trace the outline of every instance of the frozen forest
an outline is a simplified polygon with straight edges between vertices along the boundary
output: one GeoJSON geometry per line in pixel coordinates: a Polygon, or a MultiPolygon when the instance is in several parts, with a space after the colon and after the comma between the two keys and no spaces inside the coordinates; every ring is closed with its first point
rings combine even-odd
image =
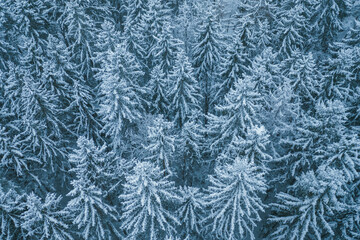
{"type": "Polygon", "coordinates": [[[0,240],[247,240],[347,240],[360,239],[360,0],[0,0],[0,240]]]}

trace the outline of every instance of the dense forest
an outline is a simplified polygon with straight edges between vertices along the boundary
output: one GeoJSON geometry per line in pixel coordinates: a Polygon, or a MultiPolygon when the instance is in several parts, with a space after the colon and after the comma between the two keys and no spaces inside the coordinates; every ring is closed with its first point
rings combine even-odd
{"type": "Polygon", "coordinates": [[[0,240],[38,239],[45,240],[95,239],[226,240],[243,240],[268,239],[281,240],[360,239],[360,0],[0,0],[0,240]]]}

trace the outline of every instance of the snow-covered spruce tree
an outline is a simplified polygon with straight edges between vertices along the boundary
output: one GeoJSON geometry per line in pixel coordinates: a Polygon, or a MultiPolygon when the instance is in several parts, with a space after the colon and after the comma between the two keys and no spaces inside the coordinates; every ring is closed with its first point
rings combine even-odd
{"type": "Polygon", "coordinates": [[[25,234],[22,228],[21,224],[22,222],[21,215],[24,209],[24,203],[25,199],[24,195],[20,195],[13,189],[7,190],[7,191],[0,186],[0,239],[12,240],[23,239],[25,238],[25,234]]]}
{"type": "Polygon", "coordinates": [[[215,153],[218,153],[225,150],[234,137],[240,137],[245,138],[247,134],[248,129],[252,128],[257,124],[259,124],[259,120],[257,116],[260,107],[259,103],[261,99],[261,95],[255,90],[255,84],[248,76],[243,79],[237,79],[234,86],[225,97],[225,103],[215,107],[219,114],[218,116],[210,114],[209,119],[208,130],[213,139],[210,146],[210,150],[215,153]]]}
{"type": "Polygon", "coordinates": [[[154,63],[153,55],[149,53],[151,50],[157,43],[160,35],[164,29],[170,26],[171,19],[170,18],[169,11],[170,11],[167,7],[166,2],[163,3],[161,0],[148,0],[148,9],[145,13],[144,17],[142,18],[140,23],[143,30],[144,42],[144,48],[146,52],[147,68],[151,69],[154,63]]]}
{"type": "Polygon", "coordinates": [[[273,34],[273,28],[275,17],[275,6],[272,1],[264,0],[255,1],[251,0],[247,4],[248,9],[246,9],[244,14],[239,13],[240,17],[239,20],[243,27],[242,32],[246,35],[243,35],[244,39],[249,41],[247,43],[243,42],[244,46],[249,45],[250,49],[250,57],[253,57],[259,53],[261,53],[264,49],[273,45],[273,43],[269,40],[274,39],[273,34]]]}
{"type": "MultiPolygon", "coordinates": [[[[217,70],[220,60],[220,52],[223,48],[222,43],[222,37],[220,32],[219,25],[214,14],[214,9],[211,10],[213,11],[209,11],[198,28],[198,32],[197,41],[192,51],[193,63],[195,71],[195,76],[199,82],[201,90],[202,100],[203,100],[202,107],[204,115],[205,117],[211,110],[210,104],[213,100],[213,90],[215,83],[217,80],[217,70]]],[[[205,123],[207,121],[205,118],[205,123]]]]}
{"type": "Polygon", "coordinates": [[[143,147],[149,152],[149,156],[145,159],[156,163],[158,167],[167,172],[165,173],[172,174],[172,167],[170,162],[172,162],[173,154],[175,150],[175,137],[171,136],[170,131],[172,127],[172,123],[167,121],[163,119],[162,115],[154,119],[153,125],[148,126],[148,134],[149,144],[143,147]]]}
{"type": "Polygon", "coordinates": [[[104,179],[106,174],[106,169],[104,168],[106,159],[106,146],[104,145],[100,148],[96,146],[93,140],[89,140],[84,137],[80,137],[77,142],[77,146],[78,148],[74,150],[74,152],[70,154],[69,162],[72,164],[72,170],[69,171],[76,173],[77,177],[81,175],[84,179],[88,179],[97,186],[101,186],[106,179],[104,179]]]}
{"type": "Polygon", "coordinates": [[[349,49],[340,49],[334,53],[334,57],[330,57],[322,62],[323,72],[323,85],[321,97],[324,99],[338,99],[344,101],[344,103],[348,101],[352,94],[354,89],[357,85],[354,73],[355,73],[354,65],[356,64],[356,59],[355,61],[354,56],[358,55],[356,53],[356,49],[353,48],[349,49]]]}
{"type": "Polygon", "coordinates": [[[72,60],[77,66],[77,70],[79,74],[81,79],[87,84],[91,86],[95,84],[93,77],[93,69],[94,65],[93,58],[94,45],[93,47],[94,35],[95,31],[94,30],[94,22],[90,15],[86,11],[87,6],[85,2],[77,0],[71,0],[66,3],[64,10],[60,18],[60,24],[62,29],[65,29],[65,38],[68,44],[68,47],[72,55],[72,60]]]}
{"type": "Polygon", "coordinates": [[[183,26],[180,28],[176,28],[177,32],[176,36],[183,42],[184,42],[184,51],[188,54],[192,53],[191,52],[191,46],[193,46],[195,37],[195,30],[197,25],[196,22],[198,6],[197,2],[186,0],[180,5],[179,12],[175,20],[175,25],[178,26],[183,26]]]}
{"type": "Polygon", "coordinates": [[[171,72],[169,77],[173,85],[169,86],[170,109],[174,112],[172,117],[174,122],[177,127],[181,128],[193,112],[200,109],[199,100],[201,97],[199,94],[199,88],[198,83],[195,79],[193,75],[193,69],[190,64],[188,58],[182,50],[178,52],[173,71],[171,72]]]}
{"type": "MultiPolygon", "coordinates": [[[[69,106],[64,110],[75,120],[68,124],[71,128],[78,136],[83,135],[101,140],[99,132],[101,127],[100,121],[97,118],[95,108],[95,97],[96,93],[93,89],[98,83],[94,77],[94,72],[95,62],[94,64],[95,50],[94,44],[95,38],[95,23],[88,11],[89,7],[85,1],[74,0],[66,2],[59,18],[60,28],[70,57],[67,62],[71,64],[71,71],[69,74],[71,86],[71,100],[69,106]]],[[[92,6],[92,10],[96,12],[96,6],[92,6]]]]}
{"type": "Polygon", "coordinates": [[[210,209],[210,213],[205,220],[209,225],[205,229],[210,230],[209,234],[215,234],[217,238],[226,239],[236,239],[248,237],[255,240],[254,229],[256,226],[256,222],[261,220],[259,213],[265,211],[265,206],[258,194],[265,193],[267,187],[265,183],[264,172],[253,163],[244,158],[237,157],[230,163],[215,168],[215,175],[210,177],[209,195],[206,197],[207,205],[210,209]]]}
{"type": "Polygon", "coordinates": [[[313,38],[314,42],[318,44],[322,48],[326,51],[331,43],[336,39],[337,35],[343,28],[342,20],[347,14],[348,9],[347,9],[350,5],[350,0],[320,0],[315,2],[315,4],[311,13],[312,34],[314,34],[315,38],[313,38]]]}
{"type": "MultiPolygon", "coordinates": [[[[57,107],[58,101],[57,97],[45,88],[45,86],[40,84],[40,82],[30,78],[26,81],[22,90],[21,100],[21,125],[24,126],[25,133],[24,139],[27,139],[28,146],[39,159],[40,160],[47,163],[53,172],[56,167],[61,167],[61,163],[58,162],[56,158],[60,158],[64,156],[64,152],[60,145],[61,145],[62,129],[63,124],[59,118],[59,113],[61,110],[57,107]]],[[[29,77],[25,75],[24,78],[29,77]]]]}
{"type": "Polygon", "coordinates": [[[134,168],[126,177],[126,182],[124,185],[124,193],[120,195],[120,199],[122,199],[122,205],[123,213],[121,219],[122,223],[122,227],[127,233],[127,238],[131,239],[138,238],[155,240],[156,239],[162,239],[167,235],[172,235],[175,231],[175,225],[180,224],[175,215],[171,212],[173,203],[181,201],[181,198],[174,193],[176,189],[173,182],[169,180],[169,176],[165,177],[163,171],[152,163],[144,161],[145,162],[138,162],[134,168]]]}
{"type": "Polygon", "coordinates": [[[331,239],[335,237],[334,228],[334,224],[336,220],[336,216],[346,210],[347,206],[340,201],[345,194],[344,188],[345,181],[342,172],[333,168],[327,167],[321,167],[315,172],[311,171],[302,174],[291,188],[290,193],[281,193],[277,194],[277,202],[272,204],[273,214],[271,221],[275,222],[275,230],[272,234],[272,239],[288,239],[293,240],[316,239],[331,239]]]}
{"type": "Polygon", "coordinates": [[[316,158],[323,163],[324,166],[329,166],[341,170],[344,176],[344,179],[348,182],[352,182],[360,178],[360,148],[358,145],[359,139],[355,133],[349,130],[350,131],[344,131],[339,141],[331,143],[327,147],[320,151],[316,154],[316,158]]]}
{"type": "Polygon", "coordinates": [[[156,65],[153,69],[151,73],[151,77],[149,81],[146,86],[149,91],[147,93],[148,97],[148,101],[150,105],[150,113],[155,114],[162,114],[166,116],[168,115],[168,110],[169,102],[167,94],[168,90],[169,83],[169,79],[167,78],[162,70],[160,65],[156,65]]]}
{"type": "Polygon", "coordinates": [[[245,52],[248,56],[250,58],[254,57],[256,50],[256,48],[254,42],[254,33],[253,35],[254,29],[254,23],[253,19],[249,15],[241,13],[240,7],[237,13],[235,13],[234,17],[236,20],[235,28],[238,33],[238,37],[241,43],[244,47],[245,52]]]}
{"type": "Polygon", "coordinates": [[[257,23],[257,27],[255,28],[253,40],[254,40],[254,44],[257,50],[257,51],[255,52],[260,53],[265,49],[269,47],[271,47],[271,39],[273,39],[274,38],[270,28],[269,22],[266,18],[262,23],[262,21],[258,21],[257,23]]]}
{"type": "Polygon", "coordinates": [[[148,9],[148,4],[149,0],[136,0],[134,1],[130,0],[126,0],[126,6],[127,18],[126,20],[129,24],[134,25],[140,24],[140,23],[143,19],[148,9]]]}
{"type": "Polygon", "coordinates": [[[13,129],[9,128],[2,127],[0,130],[0,157],[1,171],[3,175],[10,174],[10,176],[18,176],[27,175],[29,170],[31,169],[30,165],[35,164],[39,162],[39,161],[31,155],[26,154],[26,151],[23,150],[23,145],[18,131],[14,131],[13,129]]]}
{"type": "Polygon", "coordinates": [[[60,202],[62,197],[52,193],[48,193],[45,198],[44,202],[37,196],[33,192],[26,196],[26,201],[23,205],[24,210],[21,216],[21,226],[26,232],[26,239],[39,239],[60,240],[64,240],[73,239],[69,231],[69,225],[65,222],[68,218],[68,213],[60,208],[60,202]]]}
{"type": "MultiPolygon", "coordinates": [[[[0,18],[0,70],[3,70],[7,69],[7,62],[12,60],[17,54],[17,52],[14,47],[10,44],[9,37],[7,33],[7,28],[6,24],[7,20],[5,16],[4,17],[4,13],[0,18]]],[[[5,7],[6,7],[5,2],[6,1],[4,1],[0,3],[0,11],[4,11],[5,7]]]]}
{"type": "Polygon", "coordinates": [[[102,190],[100,185],[101,181],[106,181],[106,179],[101,179],[104,174],[102,149],[97,148],[92,140],[88,140],[84,137],[80,137],[77,143],[78,147],[72,155],[71,153],[69,161],[73,166],[70,171],[75,173],[75,179],[70,182],[73,188],[67,195],[71,198],[67,205],[66,209],[69,213],[73,224],[73,229],[80,238],[87,239],[117,239],[122,237],[116,225],[118,218],[118,214],[115,208],[109,205],[105,200],[105,191],[102,190]]]}
{"type": "Polygon", "coordinates": [[[213,102],[222,102],[225,96],[230,90],[234,85],[235,81],[239,78],[242,78],[247,71],[247,67],[250,63],[244,46],[242,45],[240,37],[238,33],[235,33],[233,37],[231,42],[227,46],[226,55],[221,63],[219,70],[220,74],[220,83],[215,87],[216,93],[213,102]]]}
{"type": "Polygon", "coordinates": [[[95,48],[94,57],[93,56],[94,61],[100,65],[105,61],[109,51],[115,51],[116,46],[119,42],[120,38],[120,33],[116,30],[115,25],[116,24],[110,21],[106,20],[101,24],[101,28],[95,30],[97,30],[97,36],[96,40],[94,44],[95,48]]]}
{"type": "MultiPolygon", "coordinates": [[[[49,173],[63,167],[62,159],[65,154],[65,149],[61,147],[62,141],[62,130],[63,125],[59,117],[60,108],[57,105],[58,101],[57,96],[48,89],[44,83],[46,79],[41,79],[41,76],[35,78],[29,70],[22,66],[15,66],[9,64],[9,71],[6,75],[4,86],[4,94],[6,98],[3,108],[3,113],[7,112],[6,122],[2,131],[8,136],[4,136],[2,148],[4,152],[0,153],[3,157],[1,162],[9,169],[8,174],[22,175],[26,169],[27,175],[36,180],[38,184],[48,181],[49,175],[40,173],[38,168],[33,163],[40,163],[49,170],[49,173]],[[36,169],[37,173],[32,171],[36,169]]],[[[49,183],[42,186],[45,187],[51,186],[49,183]]],[[[28,185],[24,181],[22,185],[28,185]]]]}
{"type": "Polygon", "coordinates": [[[263,108],[268,111],[273,107],[270,104],[269,99],[273,93],[278,87],[282,81],[282,77],[280,68],[279,64],[277,60],[278,54],[274,52],[272,48],[265,48],[262,52],[252,59],[251,64],[248,73],[244,77],[255,83],[255,87],[256,91],[262,95],[262,99],[261,104],[263,108]]]}
{"type": "Polygon", "coordinates": [[[126,0],[126,17],[124,29],[123,40],[125,44],[128,51],[135,56],[136,60],[142,66],[142,70],[146,70],[145,67],[145,62],[146,52],[147,48],[144,36],[144,29],[142,25],[142,21],[143,21],[148,10],[148,0],[126,0]]]}
{"type": "Polygon", "coordinates": [[[352,136],[346,134],[345,124],[347,120],[346,115],[346,110],[343,104],[339,101],[330,101],[326,102],[319,102],[315,107],[316,113],[314,117],[304,113],[300,114],[296,122],[296,126],[287,126],[293,128],[288,131],[289,135],[281,139],[280,143],[284,153],[281,157],[273,160],[279,161],[279,170],[283,173],[282,180],[288,180],[293,179],[300,174],[311,170],[315,170],[320,166],[324,164],[329,160],[330,156],[325,157],[323,156],[332,152],[326,152],[324,146],[332,146],[336,149],[331,150],[336,152],[337,145],[341,139],[342,136],[352,136]]]}
{"type": "MultiPolygon", "coordinates": [[[[56,37],[52,35],[49,35],[46,42],[47,45],[46,58],[43,65],[43,70],[41,78],[41,83],[47,90],[50,94],[55,96],[55,101],[58,108],[63,109],[69,105],[71,97],[71,91],[72,77],[74,76],[75,66],[71,63],[70,58],[70,54],[69,50],[63,40],[56,37]]],[[[65,122],[60,126],[66,129],[65,122]]],[[[57,114],[58,117],[65,115],[63,114],[57,114]]]]}
{"type": "Polygon", "coordinates": [[[152,57],[154,64],[158,64],[160,66],[166,77],[168,77],[171,71],[173,70],[177,54],[180,50],[180,49],[183,44],[180,40],[176,39],[171,32],[170,26],[164,26],[161,33],[160,32],[156,42],[149,51],[149,53],[152,57]]]}
{"type": "Polygon", "coordinates": [[[196,239],[200,239],[200,233],[202,225],[202,221],[205,207],[206,204],[204,200],[204,194],[200,192],[200,188],[192,187],[185,186],[180,189],[180,194],[183,199],[177,211],[177,215],[179,219],[181,226],[181,232],[178,234],[181,235],[182,239],[187,240],[196,239]]]}
{"type": "Polygon", "coordinates": [[[100,102],[100,106],[98,110],[99,115],[103,117],[104,126],[102,130],[107,136],[111,136],[113,146],[119,146],[125,130],[138,121],[142,117],[143,101],[144,90],[139,85],[140,77],[144,75],[134,56],[126,50],[124,44],[119,44],[115,47],[115,51],[110,51],[106,60],[102,63],[102,67],[96,76],[100,82],[100,94],[99,98],[100,102]]]}
{"type": "Polygon", "coordinates": [[[255,126],[249,129],[246,135],[245,139],[238,137],[234,136],[234,137],[225,152],[222,153],[218,158],[218,163],[226,163],[231,162],[233,158],[240,157],[245,157],[249,162],[254,164],[258,167],[265,173],[268,169],[267,164],[273,158],[268,152],[267,148],[269,144],[269,136],[264,126],[255,126]]]}
{"type": "Polygon", "coordinates": [[[286,58],[292,56],[295,49],[304,49],[308,43],[305,41],[308,37],[309,31],[308,23],[305,12],[304,6],[302,4],[298,4],[289,9],[283,7],[278,14],[280,19],[276,28],[277,30],[277,37],[279,42],[278,44],[280,56],[282,56],[282,58],[286,58]]]}
{"type": "Polygon", "coordinates": [[[351,25],[349,30],[347,32],[343,39],[342,39],[340,43],[336,43],[341,47],[346,48],[357,46],[360,46],[360,40],[358,37],[358,36],[360,33],[360,20],[355,18],[351,25]]]}
{"type": "Polygon", "coordinates": [[[102,139],[99,132],[102,126],[101,123],[96,114],[95,107],[95,94],[91,87],[89,87],[85,81],[77,73],[73,79],[71,87],[71,95],[70,104],[64,110],[73,118],[72,122],[68,124],[72,131],[75,132],[77,136],[84,135],[98,140],[102,139]]]}
{"type": "Polygon", "coordinates": [[[176,148],[175,155],[178,160],[177,165],[180,168],[178,176],[182,179],[182,184],[192,186],[198,184],[203,176],[200,174],[202,163],[203,134],[202,127],[200,123],[194,119],[192,119],[186,122],[182,128],[177,141],[176,142],[176,148]]]}
{"type": "Polygon", "coordinates": [[[301,103],[304,110],[309,110],[313,108],[317,98],[320,92],[320,85],[321,75],[317,70],[315,61],[311,53],[307,54],[301,54],[291,67],[289,73],[288,77],[292,86],[294,94],[298,95],[298,98],[301,103]]]}

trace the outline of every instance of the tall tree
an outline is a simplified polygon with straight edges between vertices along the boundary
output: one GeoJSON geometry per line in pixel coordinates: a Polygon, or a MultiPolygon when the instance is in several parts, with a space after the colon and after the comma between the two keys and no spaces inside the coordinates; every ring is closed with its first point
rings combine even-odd
{"type": "Polygon", "coordinates": [[[126,182],[124,185],[124,193],[119,196],[123,201],[123,214],[121,218],[122,222],[122,228],[128,232],[128,238],[140,237],[153,240],[154,239],[165,238],[166,235],[172,235],[175,231],[175,224],[179,224],[178,219],[171,212],[169,208],[172,204],[181,200],[175,193],[175,188],[174,183],[169,180],[168,177],[164,177],[164,171],[161,171],[160,168],[149,162],[138,162],[132,171],[126,175],[126,182]]]}
{"type": "Polygon", "coordinates": [[[174,84],[170,87],[170,91],[169,93],[171,101],[170,107],[173,112],[173,120],[177,127],[181,128],[187,120],[195,111],[199,109],[199,98],[200,100],[198,83],[195,79],[193,75],[193,69],[190,64],[188,58],[185,54],[184,51],[180,51],[177,55],[175,66],[173,70],[170,74],[170,79],[174,84]]]}
{"type": "Polygon", "coordinates": [[[266,187],[264,173],[251,162],[245,159],[241,159],[237,156],[232,163],[217,167],[215,170],[215,175],[210,177],[209,195],[207,197],[207,204],[211,209],[211,213],[207,218],[210,222],[210,229],[213,234],[220,238],[235,239],[243,238],[248,236],[251,239],[255,239],[254,232],[255,222],[261,220],[259,213],[264,211],[265,206],[258,194],[265,193],[266,187]]]}
{"type": "Polygon", "coordinates": [[[139,85],[140,78],[144,75],[141,68],[137,62],[134,55],[128,52],[124,44],[120,44],[116,46],[114,51],[110,51],[106,59],[102,64],[102,68],[96,75],[100,82],[100,108],[98,109],[99,115],[103,116],[104,126],[102,130],[107,136],[112,136],[112,141],[114,146],[119,146],[124,135],[123,135],[126,128],[139,121],[142,116],[144,90],[139,85]]]}
{"type": "MultiPolygon", "coordinates": [[[[195,75],[199,82],[201,89],[202,98],[203,102],[202,106],[203,112],[205,116],[211,111],[210,105],[212,101],[213,97],[213,90],[215,83],[217,80],[217,70],[220,59],[220,52],[222,49],[222,35],[221,37],[219,26],[212,12],[209,12],[199,27],[196,45],[193,47],[192,54],[194,63],[195,75]]],[[[207,122],[206,117],[203,123],[207,122]]]]}
{"type": "Polygon", "coordinates": [[[94,142],[83,137],[80,137],[77,142],[78,148],[72,155],[71,153],[69,161],[74,166],[70,171],[75,173],[75,179],[70,182],[73,187],[73,189],[66,195],[72,198],[67,204],[66,210],[69,212],[73,225],[74,229],[78,229],[77,234],[84,239],[103,239],[120,238],[122,237],[116,225],[118,218],[118,214],[115,208],[107,203],[104,197],[104,192],[99,185],[99,179],[104,172],[103,163],[104,159],[101,152],[104,150],[97,148],[94,144],[94,142]]]}

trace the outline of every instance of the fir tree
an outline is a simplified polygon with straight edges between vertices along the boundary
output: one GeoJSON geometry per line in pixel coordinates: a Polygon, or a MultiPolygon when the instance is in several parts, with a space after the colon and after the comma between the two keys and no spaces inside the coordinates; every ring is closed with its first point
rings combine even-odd
{"type": "Polygon", "coordinates": [[[86,12],[86,6],[83,1],[73,0],[68,2],[67,2],[64,10],[60,18],[61,27],[66,30],[66,39],[71,55],[72,53],[73,60],[77,65],[77,71],[82,79],[90,86],[94,84],[93,73],[92,67],[94,67],[93,58],[93,51],[94,49],[93,44],[94,34],[93,36],[94,23],[90,16],[86,12]]]}
{"type": "Polygon", "coordinates": [[[123,201],[123,214],[121,218],[122,222],[122,228],[129,232],[128,238],[141,237],[145,239],[155,239],[164,238],[166,234],[172,235],[175,231],[174,224],[179,224],[178,220],[171,212],[169,208],[173,202],[177,202],[181,200],[175,193],[174,183],[169,180],[168,177],[164,177],[164,172],[160,170],[160,168],[149,162],[138,162],[131,173],[127,174],[124,186],[124,193],[120,197],[123,201]]]}
{"type": "Polygon", "coordinates": [[[200,182],[200,178],[199,173],[202,169],[201,167],[203,164],[202,159],[203,137],[203,133],[201,125],[196,119],[192,119],[185,123],[180,132],[178,141],[176,141],[176,149],[175,156],[179,156],[177,164],[181,169],[178,174],[182,176],[183,184],[192,186],[200,182]]]}
{"type": "Polygon", "coordinates": [[[247,71],[247,67],[249,64],[249,60],[244,47],[241,42],[239,35],[235,33],[232,43],[228,45],[227,49],[226,56],[219,69],[221,80],[222,81],[216,88],[217,93],[215,94],[214,101],[221,102],[226,94],[227,94],[234,85],[234,84],[238,78],[242,78],[247,71]]]}
{"type": "Polygon", "coordinates": [[[173,86],[170,86],[170,93],[169,93],[171,101],[170,107],[172,110],[174,115],[173,119],[177,127],[181,128],[186,121],[193,112],[199,109],[199,89],[198,84],[193,75],[193,69],[190,64],[187,57],[183,51],[180,51],[177,55],[175,66],[173,70],[170,74],[170,78],[173,82],[173,86]]]}
{"type": "Polygon", "coordinates": [[[197,187],[187,187],[187,186],[180,189],[180,193],[183,200],[177,212],[181,224],[184,224],[183,228],[182,237],[185,239],[193,239],[197,237],[200,237],[200,233],[202,225],[202,221],[204,210],[206,204],[204,200],[204,196],[197,187]]]}
{"type": "Polygon", "coordinates": [[[259,102],[261,98],[260,94],[255,89],[255,83],[248,78],[238,79],[235,83],[234,87],[230,91],[225,97],[225,103],[216,107],[216,109],[219,113],[219,116],[214,115],[210,115],[209,128],[209,133],[214,137],[210,146],[211,151],[219,153],[220,149],[224,150],[234,137],[246,137],[247,130],[253,127],[260,122],[256,116],[260,106],[259,102]]]}
{"type": "Polygon", "coordinates": [[[24,204],[24,211],[21,216],[22,220],[22,228],[26,230],[26,237],[41,239],[58,240],[62,240],[73,239],[69,232],[69,226],[65,222],[68,213],[60,208],[60,202],[62,198],[54,194],[48,193],[43,203],[40,198],[33,193],[26,196],[26,201],[24,204]]]}
{"type": "Polygon", "coordinates": [[[314,9],[312,13],[311,19],[312,23],[312,31],[317,37],[317,41],[320,45],[325,51],[336,37],[339,31],[343,30],[341,19],[346,15],[347,8],[350,1],[346,0],[321,0],[315,2],[314,9]]]}
{"type": "Polygon", "coordinates": [[[73,225],[78,229],[77,233],[84,239],[97,239],[120,238],[122,237],[116,226],[116,222],[118,219],[117,212],[115,208],[106,203],[103,190],[99,187],[99,179],[102,175],[104,158],[100,155],[102,150],[95,147],[94,142],[82,137],[77,141],[78,149],[71,155],[69,160],[73,167],[70,171],[75,173],[75,179],[70,182],[73,188],[67,195],[72,199],[68,202],[66,210],[70,214],[73,225]]]}
{"type": "Polygon", "coordinates": [[[1,239],[6,239],[13,240],[17,239],[26,238],[22,228],[22,222],[21,215],[24,210],[24,204],[23,206],[25,200],[24,195],[18,194],[13,188],[7,191],[1,187],[0,188],[0,235],[1,239]]]}
{"type": "Polygon", "coordinates": [[[154,114],[162,114],[167,115],[168,111],[169,102],[167,94],[167,89],[169,85],[169,79],[167,79],[165,75],[161,69],[160,65],[156,65],[158,66],[155,66],[151,73],[151,77],[146,87],[150,90],[147,94],[149,95],[148,101],[151,105],[150,108],[150,112],[154,114]]]}
{"type": "Polygon", "coordinates": [[[344,187],[344,178],[340,171],[330,168],[320,168],[316,173],[312,171],[303,174],[298,178],[293,187],[293,194],[281,193],[277,195],[277,203],[272,204],[275,214],[270,220],[278,224],[275,231],[272,234],[274,239],[288,239],[301,240],[310,238],[315,239],[323,239],[323,237],[334,237],[333,222],[334,215],[341,213],[347,207],[338,200],[345,194],[344,187]]]}
{"type": "Polygon", "coordinates": [[[235,158],[233,163],[220,166],[215,169],[215,176],[210,176],[209,194],[207,197],[207,204],[211,209],[210,215],[206,219],[210,221],[210,231],[219,238],[234,239],[243,238],[248,236],[252,239],[255,239],[254,232],[255,222],[261,220],[259,213],[264,211],[265,206],[258,194],[265,193],[266,186],[263,172],[252,163],[245,159],[235,158]]]}
{"type": "Polygon", "coordinates": [[[212,101],[212,94],[213,88],[217,78],[216,74],[217,72],[217,67],[220,60],[220,52],[222,49],[221,37],[219,27],[216,20],[211,12],[209,12],[203,22],[199,27],[197,42],[192,51],[192,54],[194,63],[195,75],[198,80],[200,84],[203,102],[202,106],[203,112],[205,116],[211,111],[210,105],[212,101]]]}
{"type": "Polygon", "coordinates": [[[177,54],[180,50],[180,46],[184,44],[179,40],[173,37],[171,30],[169,26],[164,26],[161,33],[160,33],[156,42],[149,51],[149,55],[150,53],[153,61],[160,66],[161,69],[164,73],[167,78],[172,70],[173,70],[177,54]]]}
{"type": "Polygon", "coordinates": [[[170,135],[170,129],[172,128],[172,124],[166,121],[160,116],[154,120],[153,126],[150,125],[148,128],[148,134],[149,144],[145,148],[149,153],[150,156],[146,159],[157,163],[157,167],[158,166],[165,171],[170,174],[172,173],[170,162],[172,162],[173,154],[175,150],[174,141],[175,141],[174,137],[170,135]]]}
{"type": "Polygon", "coordinates": [[[279,41],[280,53],[285,56],[284,58],[292,56],[295,49],[303,49],[307,44],[306,40],[309,32],[307,19],[305,17],[305,10],[303,5],[299,4],[290,9],[283,8],[279,13],[280,17],[279,25],[277,28],[279,41]]]}
{"type": "Polygon", "coordinates": [[[315,61],[311,53],[306,55],[302,55],[296,60],[294,64],[291,68],[289,73],[289,77],[294,93],[298,95],[298,97],[302,104],[302,105],[306,111],[309,107],[314,105],[319,94],[319,84],[321,77],[320,73],[316,70],[316,66],[315,61]]]}
{"type": "Polygon", "coordinates": [[[142,116],[141,112],[142,108],[143,90],[139,85],[140,78],[143,74],[139,65],[136,61],[134,56],[128,52],[123,44],[116,45],[115,52],[110,51],[108,57],[102,65],[101,71],[96,75],[100,82],[100,106],[99,113],[104,119],[104,126],[102,130],[108,136],[112,136],[114,146],[118,146],[121,142],[120,140],[123,136],[124,129],[132,124],[137,122],[142,116]]]}

